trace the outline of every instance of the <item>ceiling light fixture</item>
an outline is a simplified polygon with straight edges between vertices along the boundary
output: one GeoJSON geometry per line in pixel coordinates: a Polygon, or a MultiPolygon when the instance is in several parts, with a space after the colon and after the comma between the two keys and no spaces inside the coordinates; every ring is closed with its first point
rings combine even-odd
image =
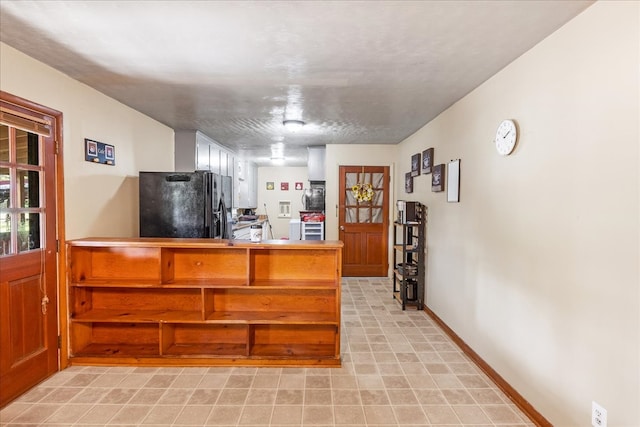
{"type": "Polygon", "coordinates": [[[285,120],[284,119],[283,124],[286,129],[291,132],[296,132],[300,130],[305,124],[305,122],[300,120],[285,120]]]}

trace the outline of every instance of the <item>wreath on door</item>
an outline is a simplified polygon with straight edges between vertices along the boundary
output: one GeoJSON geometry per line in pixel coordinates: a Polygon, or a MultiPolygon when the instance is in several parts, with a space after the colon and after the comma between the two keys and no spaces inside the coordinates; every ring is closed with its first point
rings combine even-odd
{"type": "Polygon", "coordinates": [[[369,202],[373,199],[374,193],[373,186],[368,183],[357,183],[351,187],[352,194],[358,202],[369,202]]]}

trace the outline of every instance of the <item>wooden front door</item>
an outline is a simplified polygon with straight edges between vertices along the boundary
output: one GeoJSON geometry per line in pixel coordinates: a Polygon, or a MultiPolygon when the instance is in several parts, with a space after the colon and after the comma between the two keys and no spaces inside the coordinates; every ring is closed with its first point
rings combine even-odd
{"type": "Polygon", "coordinates": [[[58,370],[57,256],[56,243],[57,230],[55,129],[56,118],[7,101],[9,95],[2,93],[0,116],[0,385],[0,406],[3,406],[58,370]]]}
{"type": "Polygon", "coordinates": [[[383,166],[339,166],[339,238],[344,242],[343,253],[343,276],[376,277],[386,277],[388,273],[389,183],[389,167],[383,166]],[[370,185],[373,192],[371,200],[358,200],[353,191],[353,187],[359,184],[370,185]]]}

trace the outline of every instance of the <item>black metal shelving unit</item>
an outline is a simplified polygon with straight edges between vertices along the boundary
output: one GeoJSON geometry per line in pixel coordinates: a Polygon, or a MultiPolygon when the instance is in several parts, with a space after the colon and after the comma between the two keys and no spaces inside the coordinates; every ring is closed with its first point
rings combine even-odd
{"type": "Polygon", "coordinates": [[[426,206],[420,204],[420,221],[404,222],[394,221],[394,257],[393,298],[399,301],[403,310],[409,305],[415,305],[417,310],[422,310],[424,306],[425,274],[425,244],[426,206]]]}

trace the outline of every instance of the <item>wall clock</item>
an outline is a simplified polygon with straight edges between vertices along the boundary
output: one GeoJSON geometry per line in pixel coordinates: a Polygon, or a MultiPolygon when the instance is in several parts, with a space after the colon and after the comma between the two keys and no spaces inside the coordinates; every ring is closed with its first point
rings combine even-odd
{"type": "Polygon", "coordinates": [[[496,149],[499,154],[504,156],[508,155],[512,153],[515,147],[517,140],[517,128],[515,122],[512,120],[508,119],[502,121],[498,127],[496,133],[495,139],[495,143],[496,149]]]}

